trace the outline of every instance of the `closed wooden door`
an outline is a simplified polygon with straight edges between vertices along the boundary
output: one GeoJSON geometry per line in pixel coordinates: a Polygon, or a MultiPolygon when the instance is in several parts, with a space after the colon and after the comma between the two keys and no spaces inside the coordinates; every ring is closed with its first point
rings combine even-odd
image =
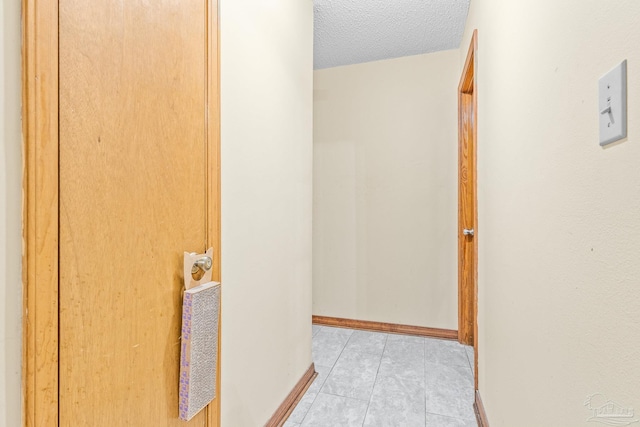
{"type": "Polygon", "coordinates": [[[219,216],[219,207],[209,201],[213,192],[207,166],[210,156],[211,127],[207,109],[212,81],[211,66],[218,66],[209,48],[210,6],[205,0],[116,1],[112,0],[59,0],[59,404],[60,426],[119,427],[207,426],[205,410],[188,423],[178,420],[178,385],[180,352],[183,251],[205,251],[212,222],[219,216]]]}

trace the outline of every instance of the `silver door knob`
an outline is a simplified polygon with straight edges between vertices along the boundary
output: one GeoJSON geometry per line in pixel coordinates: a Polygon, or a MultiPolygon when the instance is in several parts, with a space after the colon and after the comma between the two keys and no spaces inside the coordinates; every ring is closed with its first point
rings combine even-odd
{"type": "Polygon", "coordinates": [[[208,256],[203,256],[195,261],[192,267],[191,272],[192,276],[195,280],[199,280],[203,277],[206,272],[212,268],[212,258],[208,256]]]}
{"type": "Polygon", "coordinates": [[[463,232],[464,235],[467,236],[474,236],[474,229],[464,229],[463,232]]]}

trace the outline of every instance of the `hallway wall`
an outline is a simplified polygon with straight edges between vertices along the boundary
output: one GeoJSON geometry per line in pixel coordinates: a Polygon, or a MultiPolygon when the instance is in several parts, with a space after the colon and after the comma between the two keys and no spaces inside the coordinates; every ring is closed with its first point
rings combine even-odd
{"type": "Polygon", "coordinates": [[[457,126],[456,122],[459,55],[457,50],[440,52],[314,71],[314,176],[313,237],[313,314],[318,315],[452,329],[457,329],[457,126]]]}
{"type": "Polygon", "coordinates": [[[252,427],[264,425],[311,364],[311,270],[313,13],[311,0],[232,0],[220,2],[221,43],[222,269],[222,425],[226,427],[252,427]]]}
{"type": "Polygon", "coordinates": [[[598,392],[626,407],[640,411],[640,309],[640,223],[637,218],[640,211],[640,49],[640,3],[634,0],[608,2],[575,0],[525,0],[514,2],[499,0],[473,0],[460,54],[464,60],[473,28],[479,28],[478,79],[478,114],[479,258],[480,338],[480,390],[492,427],[584,426],[593,412],[582,404],[591,395],[598,392]],[[604,149],[598,145],[598,79],[622,60],[628,59],[628,139],[604,149]]]}
{"type": "Polygon", "coordinates": [[[20,0],[6,0],[0,3],[0,426],[19,426],[21,418],[21,325],[22,300],[21,257],[21,184],[22,176],[21,143],[21,65],[20,0]]]}

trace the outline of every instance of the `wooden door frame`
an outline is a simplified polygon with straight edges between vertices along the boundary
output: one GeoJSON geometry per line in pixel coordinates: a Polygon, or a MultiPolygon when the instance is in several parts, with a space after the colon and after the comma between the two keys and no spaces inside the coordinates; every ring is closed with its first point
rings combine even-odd
{"type": "MultiPolygon", "coordinates": [[[[23,182],[22,256],[23,272],[22,377],[22,425],[28,427],[58,427],[59,381],[59,291],[59,154],[59,107],[58,68],[59,64],[58,27],[58,0],[22,0],[22,82],[23,182]]],[[[208,0],[207,5],[207,117],[207,245],[214,248],[213,280],[220,281],[220,178],[219,21],[218,0],[208,0]]],[[[220,427],[220,349],[219,345],[217,383],[218,397],[207,408],[207,427],[220,427]]]]}
{"type": "MultiPolygon", "coordinates": [[[[471,131],[473,140],[472,167],[468,174],[473,190],[474,229],[475,233],[472,239],[473,267],[472,271],[473,281],[473,288],[463,286],[462,263],[459,258],[458,263],[459,268],[458,281],[458,312],[459,316],[458,333],[458,340],[464,344],[473,344],[475,357],[474,381],[476,390],[478,389],[478,353],[477,336],[478,332],[477,315],[478,272],[477,267],[478,253],[477,179],[477,115],[478,111],[477,104],[477,82],[476,78],[477,62],[477,30],[474,30],[458,88],[458,142],[459,152],[458,167],[459,177],[458,184],[460,193],[462,171],[460,165],[464,143],[463,138],[463,132],[462,111],[465,97],[471,96],[471,103],[473,110],[473,122],[471,131]]],[[[462,207],[459,199],[458,238],[459,257],[463,256],[462,250],[466,236],[461,232],[464,226],[463,222],[462,207]]]]}

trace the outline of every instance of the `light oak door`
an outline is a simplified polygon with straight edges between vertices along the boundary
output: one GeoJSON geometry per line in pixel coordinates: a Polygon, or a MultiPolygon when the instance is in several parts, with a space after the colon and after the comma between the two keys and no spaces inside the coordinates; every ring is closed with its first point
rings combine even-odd
{"type": "Polygon", "coordinates": [[[475,149],[473,129],[474,116],[473,101],[471,94],[461,94],[459,114],[460,127],[459,166],[459,276],[461,294],[459,312],[459,339],[463,344],[474,345],[475,340],[474,327],[475,319],[474,314],[475,292],[476,285],[475,280],[476,263],[475,250],[475,230],[476,226],[475,197],[475,149]]]}
{"type": "Polygon", "coordinates": [[[178,384],[180,351],[183,251],[205,251],[210,221],[220,212],[211,212],[211,181],[207,170],[210,124],[207,107],[213,65],[218,66],[208,50],[209,6],[207,0],[91,0],[59,0],[59,410],[60,426],[119,427],[207,426],[205,410],[188,423],[178,420],[178,384]]]}

